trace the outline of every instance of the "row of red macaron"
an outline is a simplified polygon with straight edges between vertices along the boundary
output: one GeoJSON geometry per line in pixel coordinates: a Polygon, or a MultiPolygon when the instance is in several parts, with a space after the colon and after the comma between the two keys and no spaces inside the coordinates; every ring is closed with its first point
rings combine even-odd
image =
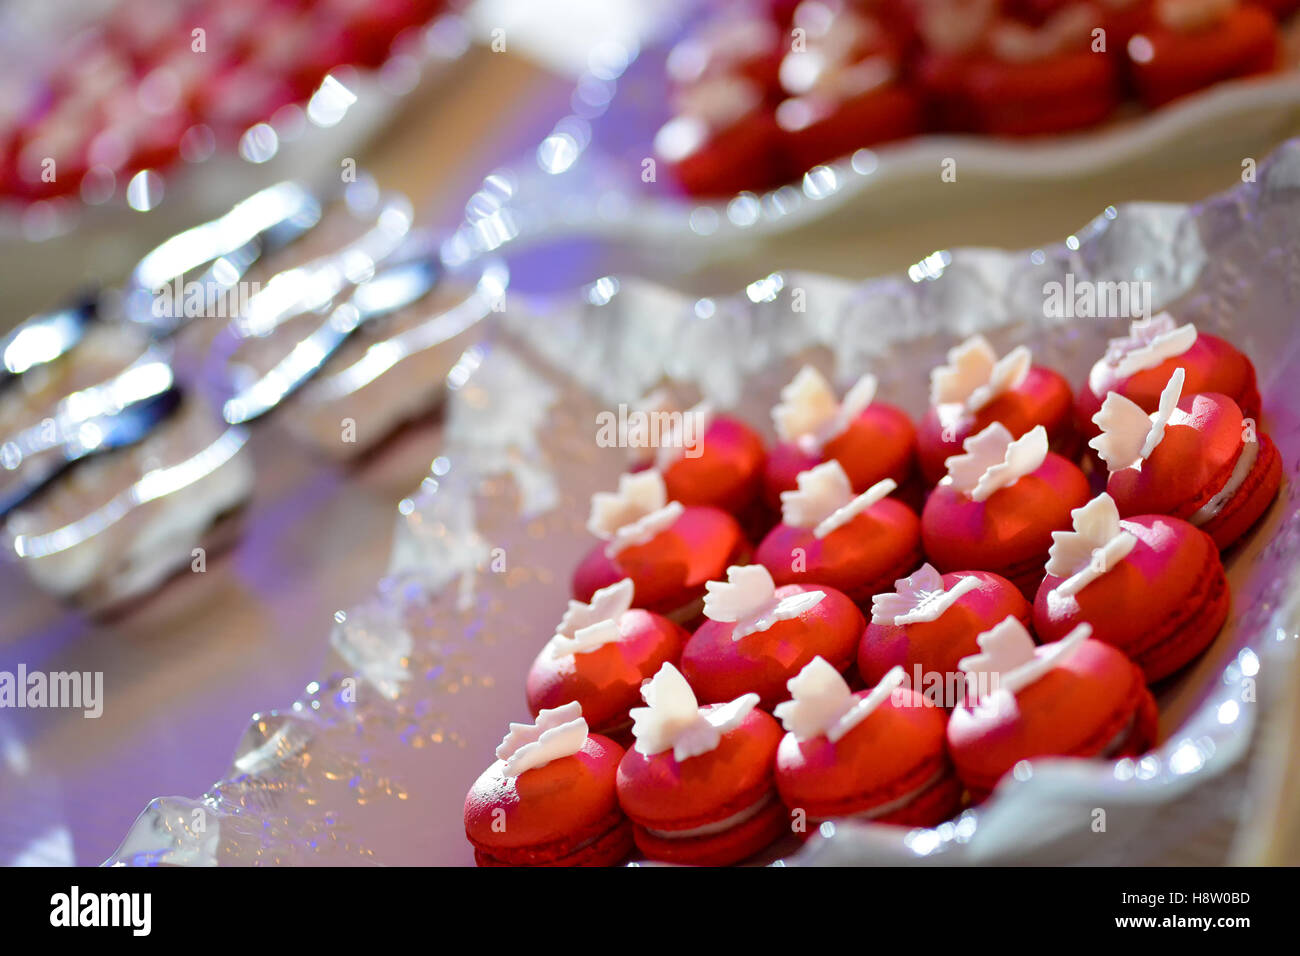
{"type": "Polygon", "coordinates": [[[1281,20],[1300,7],[1294,0],[936,0],[733,0],[720,5],[671,50],[664,65],[674,114],[656,134],[655,148],[688,194],[722,196],[777,187],[811,169],[864,148],[930,131],[981,133],[996,136],[1031,136],[1083,129],[1108,119],[1130,98],[1151,109],[1218,83],[1265,73],[1284,65],[1281,20]]]}
{"type": "MultiPolygon", "coordinates": [[[[978,800],[1019,760],[1046,754],[1089,756],[1140,753],[1154,741],[1155,706],[1144,685],[1182,667],[1212,641],[1227,615],[1228,588],[1211,530],[1220,529],[1224,546],[1256,520],[1276,492],[1281,469],[1274,448],[1226,393],[1202,393],[1180,401],[1186,379],[1230,387],[1247,407],[1258,410],[1253,368],[1232,346],[1162,316],[1133,326],[1095,367],[1089,381],[1113,385],[1092,417],[1101,433],[1090,443],[1111,471],[1111,490],[1126,500],[1122,471],[1168,474],[1160,486],[1197,472],[1213,484],[1189,514],[1205,531],[1162,508],[1138,515],[1104,493],[1089,502],[1087,479],[1072,462],[1048,451],[1048,424],[1027,422],[1053,373],[1033,367],[1024,349],[998,359],[981,339],[963,343],[934,374],[931,415],[945,443],[977,426],[979,413],[999,406],[1007,417],[965,437],[920,517],[893,497],[897,480],[883,477],[858,494],[847,471],[869,459],[875,385],[861,381],[839,402],[822,379],[806,369],[785,391],[773,417],[782,442],[763,463],[759,488],[770,491],[782,456],[824,457],[779,491],[783,521],[764,537],[751,566],[741,526],[717,505],[753,509],[742,495],[689,506],[667,498],[674,468],[714,457],[685,490],[700,495],[727,487],[735,420],[712,417],[697,456],[659,452],[659,469],[623,476],[618,494],[595,496],[590,527],[604,539],[575,574],[575,600],[528,675],[528,697],[538,725],[516,725],[466,802],[466,828],[481,863],[613,862],[603,854],[633,838],[649,857],[685,862],[734,863],[791,828],[842,815],[921,826],[948,818],[968,792],[978,800]],[[520,787],[555,775],[545,767],[590,762],[587,744],[529,772],[508,773],[512,749],[559,737],[577,741],[574,719],[597,728],[601,760],[627,769],[606,774],[601,818],[540,809],[555,796],[524,799],[520,787]],[[1015,566],[1018,582],[988,569],[1001,524],[1042,525],[1048,543],[1035,575],[1015,566]],[[740,775],[725,743],[734,734],[765,739],[785,755],[740,775]],[[1198,467],[1215,442],[1224,418],[1237,430],[1225,470],[1198,467]],[[688,579],[703,572],[705,620],[693,636],[661,613],[698,617],[688,579]],[[963,554],[933,546],[963,529],[981,529],[987,540],[963,554]],[[1169,376],[1144,411],[1143,375],[1169,376]],[[768,714],[784,710],[789,744],[768,714]],[[921,546],[947,575],[919,562],[921,546]],[[1046,644],[1035,652],[1030,626],[1046,644]],[[970,689],[972,674],[993,678],[970,689]]],[[[886,421],[911,423],[889,408],[886,421]]]]}
{"type": "Polygon", "coordinates": [[[638,606],[682,620],[696,619],[707,581],[720,579],[728,566],[753,560],[767,567],[778,585],[813,582],[832,586],[862,605],[928,559],[942,572],[979,568],[1006,576],[1032,601],[1042,580],[1053,531],[1070,528],[1072,512],[1092,497],[1087,468],[1114,499],[1122,517],[1155,513],[1189,520],[1226,548],[1257,521],[1277,492],[1282,468],[1275,446],[1258,426],[1260,401],[1253,364],[1231,344],[1163,314],[1131,323],[1128,335],[1112,340],[1076,399],[1062,374],[1034,363],[1028,347],[1019,346],[1000,358],[980,335],[957,345],[931,374],[931,403],[918,428],[902,410],[876,398],[876,379],[864,375],[840,399],[820,373],[807,366],[784,388],[771,416],[778,439],[769,450],[749,425],[701,406],[678,414],[676,429],[660,436],[654,467],[622,475],[617,492],[595,494],[587,527],[599,540],[573,572],[573,597],[582,600],[626,577],[635,583],[638,606]],[[1090,455],[1078,459],[1085,438],[1090,455]],[[695,442],[685,435],[693,419],[695,442]]]}
{"type": "MultiPolygon", "coordinates": [[[[951,712],[911,685],[903,666],[894,665],[872,689],[855,691],[833,664],[816,655],[788,681],[789,698],[768,712],[755,692],[703,707],[683,674],[668,661],[639,689],[646,706],[631,709],[632,745],[590,731],[579,701],[541,710],[533,724],[512,723],[493,764],[472,786],[465,800],[465,828],[479,866],[615,865],[637,850],[651,860],[694,865],[730,865],[751,858],[783,838],[804,839],[828,821],[847,819],[907,827],[935,826],[953,816],[968,802],[980,802],[1020,761],[1051,755],[1084,758],[1135,758],[1155,745],[1157,706],[1139,668],[1115,647],[1090,637],[1090,626],[1082,624],[1062,640],[1037,647],[1023,624],[1011,616],[978,636],[978,652],[961,659],[966,697],[951,712]]],[[[816,593],[797,595],[799,603],[817,600],[816,593]]]]}

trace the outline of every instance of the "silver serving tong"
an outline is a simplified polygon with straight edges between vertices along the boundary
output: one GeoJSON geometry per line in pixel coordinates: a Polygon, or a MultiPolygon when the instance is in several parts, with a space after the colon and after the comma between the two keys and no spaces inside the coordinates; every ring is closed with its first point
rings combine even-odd
{"type": "Polygon", "coordinates": [[[5,516],[49,486],[58,477],[85,458],[138,443],[178,407],[181,395],[169,363],[158,354],[151,351],[108,382],[66,396],[54,418],[25,428],[0,445],[0,518],[5,516]]]}
{"type": "Polygon", "coordinates": [[[223,405],[223,417],[232,425],[247,423],[271,411],[318,372],[358,328],[367,322],[393,313],[421,299],[435,287],[443,274],[441,263],[436,258],[422,255],[387,267],[357,286],[348,301],[334,308],[323,322],[293,347],[288,354],[257,380],[230,397],[223,405]]]}
{"type": "Polygon", "coordinates": [[[173,311],[157,309],[156,292],[197,272],[192,280],[203,290],[205,302],[214,302],[239,283],[252,265],[267,254],[287,246],[315,226],[323,216],[321,202],[301,184],[290,181],[273,185],[247,198],[220,217],[175,235],[144,256],[131,274],[125,298],[125,315],[157,335],[169,335],[186,323],[186,317],[173,311]]]}
{"type": "Polygon", "coordinates": [[[25,373],[34,368],[52,363],[72,350],[84,337],[89,328],[100,316],[98,294],[88,293],[66,307],[31,317],[19,325],[0,340],[0,389],[14,383],[25,373]]]}

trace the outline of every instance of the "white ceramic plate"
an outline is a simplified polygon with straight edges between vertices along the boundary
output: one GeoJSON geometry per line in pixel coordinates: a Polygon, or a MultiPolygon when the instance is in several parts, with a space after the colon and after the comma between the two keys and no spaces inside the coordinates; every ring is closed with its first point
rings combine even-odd
{"type": "Polygon", "coordinates": [[[1234,167],[1300,131],[1300,17],[1293,17],[1285,28],[1285,69],[1270,75],[1220,83],[1155,110],[1143,112],[1131,103],[1105,124],[1075,133],[1024,139],[930,134],[866,149],[806,172],[801,180],[763,194],[743,193],[722,201],[681,197],[666,170],[657,169],[654,183],[641,181],[654,132],[668,117],[663,94],[665,47],[649,49],[618,77],[616,95],[608,71],[583,77],[574,96],[575,113],[558,122],[533,157],[487,179],[454,243],[465,253],[489,251],[507,237],[590,235],[639,248],[669,249],[692,266],[743,244],[797,230],[810,224],[861,227],[863,223],[889,221],[945,201],[938,176],[949,160],[964,183],[1003,189],[1035,184],[1070,184],[1082,178],[1121,171],[1159,172],[1219,163],[1234,167]]]}
{"type": "Polygon", "coordinates": [[[1108,211],[1070,242],[1031,254],[968,249],[936,254],[906,275],[854,284],[803,274],[768,275],[731,298],[698,301],[637,281],[600,280],[575,298],[512,304],[452,369],[443,450],[420,489],[400,504],[391,570],[368,602],[337,615],[330,636],[335,668],[285,708],[253,717],[228,776],[200,798],[159,798],[144,811],[109,862],[116,864],[469,864],[461,814],[464,793],[491,758],[509,720],[525,717],[524,673],[565,606],[569,572],[590,543],[583,527],[589,494],[613,486],[626,452],[595,447],[595,415],[667,376],[685,393],[704,392],[762,426],[775,393],[798,363],[811,358],[843,380],[869,368],[881,377],[881,394],[916,414],[924,405],[926,372],[959,337],[981,329],[1000,350],[1021,341],[1077,384],[1124,320],[1060,320],[1043,317],[1043,283],[1054,280],[1150,281],[1156,304],[1236,342],[1258,365],[1266,429],[1282,451],[1286,479],[1280,498],[1246,542],[1227,555],[1233,602],[1229,624],[1205,656],[1160,690],[1162,745],[1138,762],[1033,760],[981,807],[931,831],[856,824],[831,828],[784,862],[1223,862],[1240,836],[1246,776],[1260,765],[1257,732],[1279,708],[1285,672],[1300,646],[1300,417],[1293,384],[1300,371],[1300,141],[1292,141],[1261,168],[1260,180],[1195,206],[1127,206],[1108,211]],[[1107,811],[1105,832],[1094,831],[1097,808],[1107,811]]]}

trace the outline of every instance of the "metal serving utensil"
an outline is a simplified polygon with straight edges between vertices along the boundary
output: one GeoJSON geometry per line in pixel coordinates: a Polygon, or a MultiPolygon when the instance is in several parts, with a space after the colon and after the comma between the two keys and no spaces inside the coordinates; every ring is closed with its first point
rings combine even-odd
{"type": "Polygon", "coordinates": [[[390,266],[358,285],[349,300],[331,311],[326,319],[292,348],[288,354],[257,380],[230,397],[223,405],[223,417],[232,425],[247,423],[269,412],[316,374],[358,328],[367,322],[393,313],[421,299],[433,289],[443,274],[441,263],[432,257],[420,256],[390,266]]]}
{"type": "Polygon", "coordinates": [[[56,417],[24,429],[0,444],[0,519],[32,498],[75,464],[90,457],[138,443],[175,410],[182,398],[169,364],[158,354],[150,353],[108,382],[66,396],[56,417]]]}
{"type": "Polygon", "coordinates": [[[131,274],[124,302],[127,318],[148,328],[155,335],[170,335],[187,322],[182,310],[157,308],[155,293],[201,269],[192,280],[202,290],[205,302],[213,302],[228,292],[265,255],[285,247],[315,226],[323,216],[321,200],[299,183],[288,181],[269,186],[240,202],[223,215],[171,237],[142,258],[131,274]]]}
{"type": "Polygon", "coordinates": [[[100,316],[98,294],[87,293],[67,306],[29,318],[0,339],[0,390],[15,382],[29,370],[55,361],[73,349],[84,337],[89,328],[100,316]]]}

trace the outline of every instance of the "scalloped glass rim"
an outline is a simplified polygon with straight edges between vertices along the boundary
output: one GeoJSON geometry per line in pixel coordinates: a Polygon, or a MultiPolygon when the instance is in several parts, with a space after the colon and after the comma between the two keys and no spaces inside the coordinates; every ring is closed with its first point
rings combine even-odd
{"type": "MultiPolygon", "coordinates": [[[[1262,164],[1259,179],[1191,207],[1139,204],[1110,209],[1066,243],[1030,252],[959,250],[930,257],[908,275],[853,284],[814,275],[773,274],[729,298],[697,301],[637,280],[602,279],[577,296],[506,314],[489,339],[469,349],[453,369],[444,450],[418,492],[401,502],[391,570],[370,602],[337,616],[331,643],[348,668],[312,685],[292,707],[252,718],[230,775],[199,800],[160,798],[142,813],[109,864],[411,862],[402,853],[437,853],[456,843],[466,863],[461,821],[419,813],[430,793],[416,793],[401,778],[426,773],[453,779],[441,787],[447,814],[468,782],[447,769],[455,760],[486,765],[486,749],[467,754],[466,734],[492,735],[475,714],[500,684],[518,712],[526,656],[501,662],[502,637],[488,625],[507,619],[513,605],[474,593],[503,527],[513,527],[522,550],[539,549],[536,580],[521,576],[514,604],[557,589],[548,576],[582,548],[581,517],[565,514],[568,481],[603,482],[620,469],[614,461],[592,476],[590,436],[571,427],[569,406],[632,399],[664,374],[726,405],[758,386],[779,387],[793,358],[833,343],[837,378],[848,379],[868,365],[881,375],[881,395],[909,392],[905,407],[925,400],[918,358],[980,328],[993,338],[1045,336],[1036,351],[1048,365],[1078,369],[1097,355],[1105,329],[1030,317],[1043,308],[1042,283],[1069,272],[1096,281],[1151,280],[1155,307],[1177,302],[1177,312],[1207,330],[1234,329],[1238,342],[1257,360],[1269,415],[1290,412],[1275,395],[1300,369],[1300,349],[1274,316],[1300,304],[1300,144],[1293,139],[1262,164]],[[789,295],[802,288],[810,301],[805,320],[792,320],[789,295]],[[513,507],[480,508],[487,485],[513,507]],[[548,535],[545,523],[568,520],[572,536],[548,535]],[[898,346],[906,346],[911,363],[886,361],[898,346]],[[482,672],[474,656],[496,646],[482,672]]],[[[1283,499],[1229,563],[1240,616],[1180,682],[1199,693],[1169,703],[1164,744],[1137,762],[1037,760],[1020,765],[985,804],[935,829],[906,830],[851,823],[830,827],[782,863],[1024,862],[1089,828],[1088,808],[1108,807],[1119,848],[1143,845],[1142,818],[1115,810],[1165,809],[1234,768],[1252,745],[1258,714],[1242,702],[1243,683],[1256,681],[1265,718],[1277,681],[1300,641],[1300,428],[1292,413],[1272,430],[1287,463],[1283,499]]],[[[515,587],[491,581],[481,591],[515,587]]]]}

